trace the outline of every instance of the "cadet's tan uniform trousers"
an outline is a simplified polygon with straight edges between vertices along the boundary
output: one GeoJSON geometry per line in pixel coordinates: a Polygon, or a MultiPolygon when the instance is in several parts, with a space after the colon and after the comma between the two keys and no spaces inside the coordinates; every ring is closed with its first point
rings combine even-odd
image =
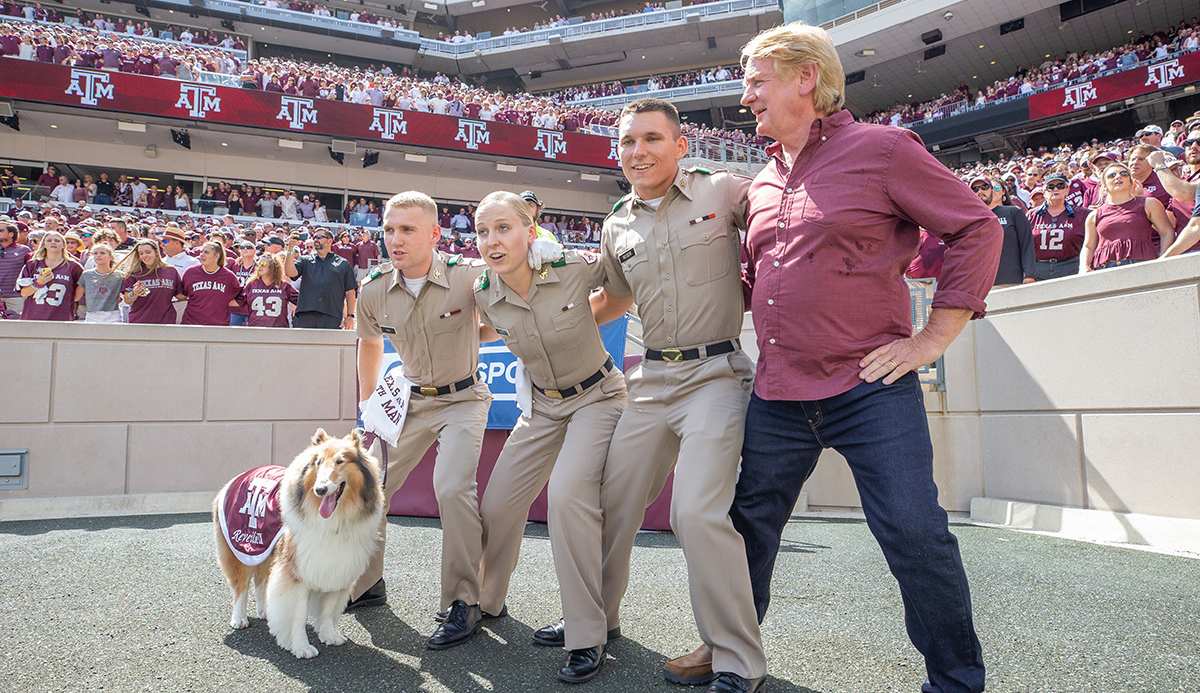
{"type": "Polygon", "coordinates": [[[602,516],[600,509],[600,483],[612,435],[626,403],[625,381],[620,369],[613,367],[605,377],[580,395],[556,400],[534,389],[533,417],[521,417],[508,439],[492,473],[482,500],[484,547],[480,605],[485,613],[498,614],[503,606],[518,556],[529,508],[549,478],[548,501],[548,524],[565,621],[565,648],[578,649],[602,645],[606,640],[607,622],[601,595],[602,516]]]}
{"type": "Polygon", "coordinates": [[[745,606],[752,603],[744,545],[727,514],[734,496],[745,418],[755,368],[745,353],[738,352],[681,362],[644,361],[628,375],[629,403],[613,435],[601,490],[601,504],[605,514],[603,603],[607,612],[607,628],[619,626],[619,605],[628,585],[631,551],[646,508],[658,496],[671,470],[675,468],[670,523],[682,546],[688,569],[691,603],[701,639],[713,648],[713,671],[731,672],[750,679],[766,675],[766,665],[754,609],[745,606]]]}
{"type": "MultiPolygon", "coordinates": [[[[476,475],[492,396],[484,383],[478,383],[472,387],[445,395],[428,397],[413,392],[409,405],[409,411],[396,447],[388,447],[384,486],[385,503],[389,501],[434,442],[439,443],[432,480],[442,525],[441,595],[439,608],[445,611],[456,598],[472,606],[479,601],[478,573],[482,531],[478,502],[476,475]]],[[[352,591],[354,599],[382,578],[385,540],[381,541],[366,570],[352,591]]],[[[385,539],[386,516],[381,525],[381,534],[385,539]]]]}

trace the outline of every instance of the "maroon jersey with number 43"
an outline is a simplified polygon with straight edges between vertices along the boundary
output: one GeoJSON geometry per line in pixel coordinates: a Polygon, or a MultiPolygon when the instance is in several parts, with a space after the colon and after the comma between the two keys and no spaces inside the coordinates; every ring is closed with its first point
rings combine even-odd
{"type": "MultiPolygon", "coordinates": [[[[49,283],[45,285],[45,291],[40,291],[24,299],[21,320],[73,321],[75,292],[84,269],[79,264],[71,260],[65,260],[52,269],[52,277],[49,283]]],[[[17,282],[18,287],[36,284],[31,284],[47,266],[44,260],[29,260],[22,269],[17,282]]]]}

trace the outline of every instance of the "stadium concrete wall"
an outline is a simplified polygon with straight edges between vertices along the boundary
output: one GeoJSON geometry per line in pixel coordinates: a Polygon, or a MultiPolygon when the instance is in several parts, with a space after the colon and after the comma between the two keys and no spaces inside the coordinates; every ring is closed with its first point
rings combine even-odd
{"type": "MultiPolygon", "coordinates": [[[[1200,254],[993,292],[986,319],[973,321],[945,355],[945,391],[925,394],[942,504],[951,511],[969,512],[973,499],[981,498],[1175,518],[1200,519],[1200,345],[1200,254]]],[[[0,491],[0,517],[20,514],[23,501],[38,500],[38,514],[202,510],[215,490],[237,471],[263,463],[286,464],[305,444],[317,426],[342,435],[355,424],[355,345],[350,332],[169,326],[30,323],[0,321],[0,350],[7,364],[0,399],[0,449],[29,449],[29,488],[0,491]]],[[[860,502],[844,459],[828,450],[806,488],[809,508],[857,509],[860,502]]],[[[753,355],[753,329],[748,320],[744,341],[753,355]]]]}
{"type": "MultiPolygon", "coordinates": [[[[1200,298],[1200,255],[1191,255],[996,291],[989,296],[987,317],[972,322],[945,355],[945,396],[926,395],[935,453],[935,474],[942,504],[950,510],[969,512],[972,498],[999,499],[1054,506],[1200,520],[1200,298]]],[[[807,486],[809,507],[857,508],[860,502],[845,461],[829,450],[807,486]]]]}

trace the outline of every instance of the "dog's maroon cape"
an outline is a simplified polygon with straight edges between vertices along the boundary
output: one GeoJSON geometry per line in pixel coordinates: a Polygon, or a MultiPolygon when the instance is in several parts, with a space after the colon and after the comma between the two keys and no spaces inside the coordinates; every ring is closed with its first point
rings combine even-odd
{"type": "Polygon", "coordinates": [[[263,466],[248,471],[232,480],[223,488],[217,501],[218,515],[223,535],[230,549],[241,563],[252,566],[260,564],[268,558],[279,536],[282,525],[279,491],[287,468],[280,466],[263,466]]]}

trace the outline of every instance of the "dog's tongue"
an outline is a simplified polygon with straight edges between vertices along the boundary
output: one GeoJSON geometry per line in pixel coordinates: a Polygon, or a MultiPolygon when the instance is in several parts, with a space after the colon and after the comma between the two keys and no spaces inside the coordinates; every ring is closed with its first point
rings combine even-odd
{"type": "Polygon", "coordinates": [[[336,492],[332,492],[325,496],[324,496],[319,507],[319,513],[323,518],[328,519],[334,511],[338,502],[338,495],[336,492]]]}

